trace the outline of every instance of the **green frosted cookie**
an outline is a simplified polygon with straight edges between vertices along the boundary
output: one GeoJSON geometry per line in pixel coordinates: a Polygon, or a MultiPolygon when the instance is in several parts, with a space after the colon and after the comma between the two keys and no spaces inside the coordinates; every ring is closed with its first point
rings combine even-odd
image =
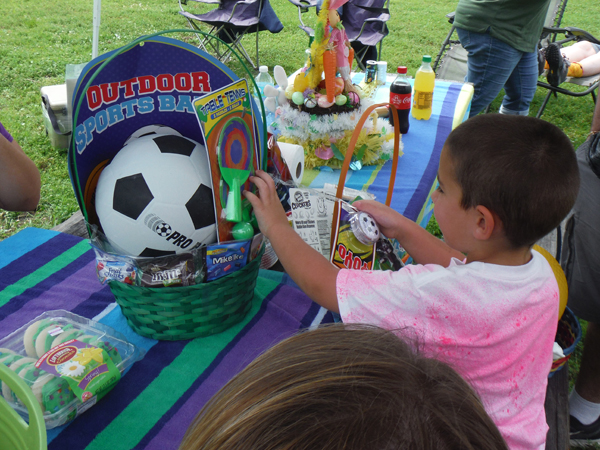
{"type": "MultiPolygon", "coordinates": [[[[18,368],[18,374],[31,388],[34,395],[38,401],[41,407],[43,412],[55,413],[64,407],[75,398],[75,397],[66,380],[52,375],[37,367],[32,363],[27,363],[18,368]]],[[[14,402],[18,404],[20,403],[14,394],[12,396],[14,402]]]]}
{"type": "MultiPolygon", "coordinates": [[[[72,339],[75,339],[80,336],[84,334],[83,331],[77,328],[71,324],[62,327],[63,332],[54,338],[51,343],[51,349],[59,345],[72,339]]],[[[48,351],[49,349],[44,350],[48,351]]]]}
{"type": "Polygon", "coordinates": [[[52,344],[57,336],[56,332],[58,328],[64,330],[68,331],[74,328],[73,325],[69,324],[62,326],[56,323],[52,323],[41,329],[41,330],[35,339],[35,350],[38,358],[40,358],[48,351],[52,348],[52,344]],[[51,335],[50,332],[54,332],[51,335]]]}
{"type": "Polygon", "coordinates": [[[35,322],[27,328],[24,334],[23,341],[26,352],[29,357],[39,357],[36,350],[36,341],[41,332],[46,328],[52,325],[56,325],[56,321],[49,319],[44,319],[35,322]]]}
{"type": "Polygon", "coordinates": [[[0,363],[5,365],[8,366],[17,360],[22,358],[22,356],[9,349],[4,348],[0,348],[0,363]]]}

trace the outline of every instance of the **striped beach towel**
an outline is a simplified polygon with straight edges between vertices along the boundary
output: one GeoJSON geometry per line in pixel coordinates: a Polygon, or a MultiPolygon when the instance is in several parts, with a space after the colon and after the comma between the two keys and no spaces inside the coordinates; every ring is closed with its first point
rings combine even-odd
{"type": "Polygon", "coordinates": [[[101,285],[95,274],[95,259],[87,240],[53,231],[28,228],[0,243],[0,339],[22,326],[45,311],[63,309],[103,323],[122,333],[131,342],[147,351],[143,359],[135,363],[109,394],[71,423],[48,431],[49,449],[105,450],[148,449],[164,450],[177,448],[186,429],[205,402],[234,375],[268,347],[302,329],[332,320],[331,315],[304,295],[284,273],[260,271],[251,310],[242,322],[222,333],[209,337],[183,341],[158,341],[141,337],[130,329],[108,286],[101,285]]]}

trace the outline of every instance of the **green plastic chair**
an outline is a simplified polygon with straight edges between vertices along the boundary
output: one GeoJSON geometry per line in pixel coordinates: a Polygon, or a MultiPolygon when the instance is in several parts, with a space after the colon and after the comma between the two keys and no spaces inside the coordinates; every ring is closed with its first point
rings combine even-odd
{"type": "Polygon", "coordinates": [[[4,450],[47,450],[47,437],[43,413],[39,404],[32,391],[20,377],[6,366],[0,363],[0,380],[8,384],[10,388],[17,396],[29,412],[29,426],[9,404],[0,396],[0,436],[1,448],[4,450]]]}

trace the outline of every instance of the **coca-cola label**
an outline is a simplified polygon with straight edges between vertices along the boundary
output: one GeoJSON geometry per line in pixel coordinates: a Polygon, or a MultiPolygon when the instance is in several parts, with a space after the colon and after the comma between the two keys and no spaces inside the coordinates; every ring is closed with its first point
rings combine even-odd
{"type": "Polygon", "coordinates": [[[400,110],[405,110],[410,109],[411,105],[411,93],[405,94],[397,94],[390,92],[390,103],[400,110]]]}

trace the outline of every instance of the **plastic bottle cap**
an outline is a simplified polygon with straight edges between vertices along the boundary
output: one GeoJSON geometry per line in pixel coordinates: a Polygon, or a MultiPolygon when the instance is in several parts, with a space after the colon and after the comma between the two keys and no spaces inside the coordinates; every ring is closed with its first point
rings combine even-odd
{"type": "Polygon", "coordinates": [[[259,72],[268,72],[268,66],[264,66],[264,65],[259,67],[259,72]]]}
{"type": "Polygon", "coordinates": [[[422,59],[423,62],[427,62],[430,63],[432,58],[431,57],[430,55],[424,55],[422,59]]]}
{"type": "Polygon", "coordinates": [[[402,74],[406,74],[407,72],[407,67],[405,66],[398,66],[397,71],[397,73],[402,74]]]}

